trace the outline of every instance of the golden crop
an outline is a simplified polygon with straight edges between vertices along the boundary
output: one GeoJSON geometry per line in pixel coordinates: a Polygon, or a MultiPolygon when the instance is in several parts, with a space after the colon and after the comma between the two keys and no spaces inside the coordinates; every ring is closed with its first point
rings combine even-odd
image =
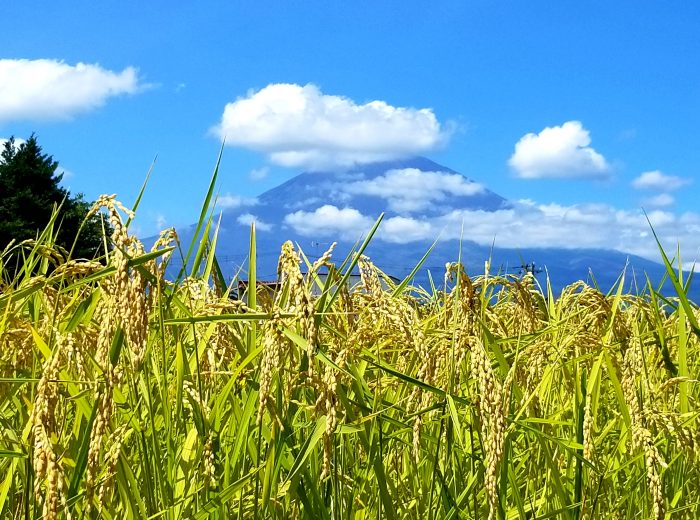
{"type": "MultiPolygon", "coordinates": [[[[232,299],[228,287],[216,276],[210,242],[204,240],[189,275],[170,282],[163,275],[177,235],[168,230],[148,254],[122,220],[129,213],[110,196],[99,199],[114,229],[105,263],[75,260],[52,247],[51,228],[36,242],[20,244],[2,255],[25,254],[25,269],[11,280],[3,270],[0,300],[0,514],[2,518],[391,518],[700,518],[698,390],[699,353],[698,309],[682,295],[663,301],[651,290],[639,295],[624,294],[624,280],[609,295],[581,282],[556,295],[539,288],[532,276],[467,275],[462,264],[447,265],[444,286],[432,293],[391,282],[359,250],[340,273],[331,260],[332,248],[313,265],[289,242],[283,245],[279,263],[280,286],[269,299],[257,300],[253,275],[245,302],[232,299]],[[350,289],[341,277],[357,264],[362,284],[350,289]],[[323,269],[329,273],[324,286],[318,274],[323,269]]],[[[254,274],[254,233],[250,269],[254,274]]]]}

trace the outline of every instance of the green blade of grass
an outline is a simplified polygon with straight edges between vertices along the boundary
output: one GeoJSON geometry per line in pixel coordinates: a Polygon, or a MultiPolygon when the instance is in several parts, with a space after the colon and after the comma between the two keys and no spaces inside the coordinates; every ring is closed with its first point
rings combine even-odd
{"type": "Polygon", "coordinates": [[[206,216],[210,210],[210,205],[213,197],[224,148],[225,143],[222,142],[206,195],[202,205],[202,209],[189,245],[187,252],[184,257],[182,266],[176,278],[179,283],[186,272],[188,263],[193,252],[201,231],[207,219],[206,216]]]}
{"type": "Polygon", "coordinates": [[[412,270],[400,283],[394,290],[392,293],[392,296],[396,297],[402,293],[406,287],[415,276],[428,258],[438,243],[439,241],[439,236],[429,248],[412,270]]]}
{"type": "MultiPolygon", "coordinates": [[[[157,155],[153,160],[148,170],[144,181],[137,195],[137,197],[131,209],[132,214],[136,214],[137,211],[155,166],[157,158],[157,155]]],[[[128,229],[133,219],[130,215],[125,224],[125,228],[128,229]]]]}
{"type": "Polygon", "coordinates": [[[301,468],[303,463],[307,460],[313,450],[321,439],[326,427],[326,416],[324,415],[317,420],[312,434],[308,436],[293,464],[285,481],[292,481],[301,468]]]}
{"type": "MultiPolygon", "coordinates": [[[[694,313],[690,302],[681,281],[676,273],[671,261],[669,259],[653,227],[649,218],[645,213],[646,218],[652,231],[655,240],[660,253],[668,276],[675,290],[680,303],[685,312],[693,333],[700,339],[700,326],[694,313]]],[[[678,269],[682,269],[681,264],[678,269]]]]}
{"type": "Polygon", "coordinates": [[[380,215],[362,243],[360,247],[347,267],[345,273],[342,277],[335,290],[332,294],[329,300],[325,302],[324,311],[330,309],[339,295],[341,290],[345,285],[352,274],[352,271],[359,261],[361,256],[376,232],[384,216],[384,212],[380,215]]]}

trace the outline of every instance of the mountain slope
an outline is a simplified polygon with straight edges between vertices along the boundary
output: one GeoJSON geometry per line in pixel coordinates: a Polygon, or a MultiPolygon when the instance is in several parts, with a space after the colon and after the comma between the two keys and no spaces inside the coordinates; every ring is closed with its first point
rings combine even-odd
{"type": "MultiPolygon", "coordinates": [[[[517,225],[510,211],[516,206],[498,194],[450,169],[422,157],[363,165],[342,171],[303,173],[260,195],[256,203],[228,209],[223,212],[217,248],[218,258],[226,276],[230,278],[246,266],[250,220],[256,220],[258,277],[274,279],[281,244],[286,240],[297,242],[311,259],[320,256],[332,241],[338,241],[335,258],[341,259],[382,212],[385,216],[380,230],[366,252],[381,269],[399,279],[407,275],[442,230],[443,236],[415,282],[426,286],[428,282],[427,270],[431,271],[434,280],[441,281],[446,261],[457,261],[460,255],[469,273],[475,275],[483,272],[485,260],[491,258],[492,272],[503,271],[516,274],[524,263],[533,263],[546,270],[556,290],[581,279],[588,280],[591,271],[602,290],[607,290],[629,263],[627,280],[633,283],[635,276],[639,289],[644,285],[644,272],[653,280],[660,280],[663,275],[663,266],[640,257],[611,250],[568,247],[553,247],[490,248],[491,235],[475,236],[477,226],[470,217],[478,216],[480,223],[498,217],[505,226],[517,225]]],[[[178,231],[186,244],[194,230],[193,226],[178,231]]]]}

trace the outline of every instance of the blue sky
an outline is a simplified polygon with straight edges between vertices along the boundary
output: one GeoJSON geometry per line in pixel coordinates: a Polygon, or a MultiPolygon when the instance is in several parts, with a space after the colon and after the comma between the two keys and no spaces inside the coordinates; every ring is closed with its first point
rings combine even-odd
{"type": "Polygon", "coordinates": [[[668,235],[685,226],[676,238],[686,240],[700,229],[696,207],[700,157],[700,4],[695,2],[543,2],[339,2],[24,2],[4,4],[0,50],[0,137],[38,135],[40,144],[70,172],[63,184],[92,198],[113,192],[130,205],[155,155],[159,156],[137,223],[144,234],[153,233],[158,225],[182,225],[195,221],[223,135],[227,135],[220,180],[220,192],[230,200],[250,199],[308,167],[416,152],[461,172],[511,200],[525,200],[548,207],[597,208],[631,214],[643,207],[655,212],[668,235]],[[287,107],[296,99],[314,110],[271,117],[277,104],[287,107]],[[318,131],[299,137],[299,129],[313,126],[319,113],[318,131]],[[359,128],[367,139],[352,149],[359,128]]]}

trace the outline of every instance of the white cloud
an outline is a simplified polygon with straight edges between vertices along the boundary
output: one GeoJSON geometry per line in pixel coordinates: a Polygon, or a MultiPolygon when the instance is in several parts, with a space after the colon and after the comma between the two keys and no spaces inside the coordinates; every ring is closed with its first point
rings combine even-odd
{"type": "Polygon", "coordinates": [[[241,215],[237,218],[237,222],[242,225],[246,226],[250,226],[255,221],[256,230],[261,231],[272,231],[272,225],[263,221],[258,219],[254,214],[246,213],[241,215]]]}
{"type": "MultiPolygon", "coordinates": [[[[638,255],[655,261],[659,261],[659,253],[648,223],[642,211],[621,210],[605,204],[584,204],[569,206],[554,204],[537,204],[530,201],[520,201],[509,208],[496,211],[470,210],[451,210],[440,216],[428,218],[394,217],[382,222],[375,240],[393,243],[406,243],[435,240],[439,235],[443,241],[463,238],[489,247],[494,241],[498,248],[559,248],[570,249],[589,248],[615,250],[638,255]]],[[[353,208],[338,209],[334,206],[324,206],[312,212],[298,211],[288,215],[284,221],[302,235],[356,240],[360,234],[366,233],[374,222],[375,216],[365,215],[353,208]]],[[[677,242],[681,244],[684,250],[695,253],[700,250],[700,213],[677,214],[657,209],[646,214],[667,251],[675,251],[677,242]]]]}
{"type": "Polygon", "coordinates": [[[340,188],[349,194],[371,195],[380,197],[388,201],[389,208],[397,212],[414,212],[423,210],[445,199],[448,195],[457,196],[471,196],[483,192],[484,188],[480,184],[470,181],[461,175],[441,171],[433,172],[423,171],[413,168],[389,170],[383,175],[371,179],[352,182],[340,188]]]}
{"type": "MultiPolygon", "coordinates": [[[[502,247],[532,247],[591,248],[610,249],[635,254],[658,261],[659,255],[647,221],[641,211],[620,210],[606,204],[586,204],[570,206],[550,204],[533,207],[517,207],[510,211],[499,211],[496,219],[490,219],[486,213],[469,212],[451,215],[460,225],[463,217],[465,224],[465,237],[487,246],[496,236],[496,244],[502,247]]],[[[678,239],[690,247],[696,247],[700,242],[691,232],[692,223],[682,225],[680,217],[665,211],[655,210],[648,213],[649,219],[666,246],[672,248],[678,239]]]]}
{"type": "Polygon", "coordinates": [[[232,194],[224,194],[226,195],[219,196],[217,202],[217,206],[224,209],[235,209],[243,207],[254,206],[258,204],[257,198],[242,197],[238,195],[232,194]]]}
{"type": "Polygon", "coordinates": [[[693,261],[683,262],[683,269],[684,271],[688,271],[699,272],[700,270],[700,262],[696,260],[693,261]]]}
{"type": "Polygon", "coordinates": [[[509,164],[515,171],[518,177],[531,179],[538,178],[572,178],[607,177],[610,171],[610,167],[605,158],[590,146],[591,142],[589,131],[585,129],[579,121],[569,121],[560,126],[548,127],[542,130],[539,134],[529,133],[524,136],[516,143],[514,152],[509,160],[509,164]]]}
{"type": "Polygon", "coordinates": [[[300,210],[286,215],[283,221],[301,235],[315,237],[325,237],[330,236],[348,240],[355,240],[368,231],[374,223],[373,219],[363,215],[357,210],[353,208],[341,208],[331,205],[324,205],[311,212],[300,210]]]}
{"type": "Polygon", "coordinates": [[[670,206],[674,204],[675,200],[673,196],[667,193],[660,193],[660,194],[650,197],[644,199],[643,202],[644,206],[655,207],[659,208],[666,207],[670,206]]]}
{"type": "Polygon", "coordinates": [[[39,120],[68,119],[78,114],[102,106],[109,97],[125,94],[133,94],[143,87],[139,82],[136,69],[129,67],[120,72],[109,71],[96,64],[79,63],[71,65],[55,60],[0,59],[0,121],[39,120]]]}
{"type": "Polygon", "coordinates": [[[303,208],[308,208],[312,206],[322,202],[322,198],[314,196],[306,199],[303,199],[287,203],[285,203],[284,208],[288,210],[295,210],[303,208]]]}
{"type": "Polygon", "coordinates": [[[253,181],[258,181],[268,177],[270,172],[270,168],[265,166],[260,168],[254,169],[249,172],[249,178],[253,181]]]}
{"type": "Polygon", "coordinates": [[[381,224],[379,236],[386,241],[404,243],[429,239],[435,231],[433,226],[430,222],[423,220],[400,216],[396,216],[388,219],[381,224]]]}
{"type": "Polygon", "coordinates": [[[250,91],[248,95],[226,105],[220,123],[214,130],[229,145],[243,147],[268,154],[271,161],[280,165],[314,169],[382,160],[423,153],[434,149],[445,143],[450,133],[443,129],[431,109],[418,109],[392,106],[381,100],[360,104],[346,97],[323,94],[317,86],[310,84],[303,86],[295,84],[271,84],[258,91],[250,91]]]}
{"type": "MultiPolygon", "coordinates": [[[[581,248],[611,249],[640,255],[658,261],[658,254],[655,243],[651,236],[649,225],[641,211],[620,210],[606,204],[585,204],[570,206],[548,204],[544,205],[518,205],[513,208],[494,212],[474,211],[454,211],[440,218],[436,223],[443,224],[445,229],[443,235],[447,238],[457,239],[464,223],[464,238],[473,240],[483,245],[490,245],[495,237],[497,246],[521,248],[555,247],[568,249],[581,248]]],[[[667,246],[673,244],[678,237],[691,246],[700,242],[690,231],[690,225],[681,225],[680,218],[669,212],[657,210],[648,213],[650,221],[667,246]]]]}
{"type": "Polygon", "coordinates": [[[633,187],[637,189],[644,189],[665,192],[674,191],[690,183],[692,181],[680,177],[666,174],[658,170],[648,171],[641,174],[636,178],[632,182],[633,187]]]}

